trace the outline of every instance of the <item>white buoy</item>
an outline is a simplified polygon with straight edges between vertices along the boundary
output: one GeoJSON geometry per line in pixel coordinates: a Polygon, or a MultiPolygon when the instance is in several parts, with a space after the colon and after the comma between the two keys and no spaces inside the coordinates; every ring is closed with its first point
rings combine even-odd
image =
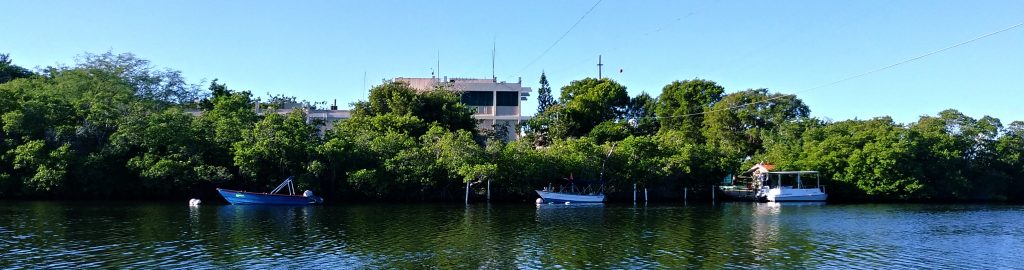
{"type": "Polygon", "coordinates": [[[565,202],[565,205],[570,205],[571,203],[572,202],[567,202],[569,201],[565,202]]]}
{"type": "Polygon", "coordinates": [[[201,202],[201,200],[193,198],[189,200],[189,206],[198,206],[201,202]]]}
{"type": "Polygon", "coordinates": [[[537,204],[543,204],[544,202],[542,198],[537,198],[535,202],[537,204]]]}

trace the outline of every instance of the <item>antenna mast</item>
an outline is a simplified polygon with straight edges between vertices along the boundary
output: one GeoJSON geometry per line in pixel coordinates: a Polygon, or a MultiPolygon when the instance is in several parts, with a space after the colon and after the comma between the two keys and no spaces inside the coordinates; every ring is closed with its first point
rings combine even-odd
{"type": "Polygon", "coordinates": [[[492,42],[492,80],[496,82],[495,70],[496,52],[496,37],[495,37],[492,42]]]}
{"type": "Polygon", "coordinates": [[[598,78],[599,80],[602,79],[602,68],[603,64],[601,60],[601,55],[599,55],[599,61],[597,65],[599,70],[599,74],[598,78]]]}

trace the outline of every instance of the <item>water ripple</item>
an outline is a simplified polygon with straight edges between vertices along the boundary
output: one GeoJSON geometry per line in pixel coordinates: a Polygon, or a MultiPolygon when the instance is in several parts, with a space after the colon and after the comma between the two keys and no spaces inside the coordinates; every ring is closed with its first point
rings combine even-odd
{"type": "Polygon", "coordinates": [[[1024,252],[1024,208],[1017,206],[946,205],[791,205],[736,203],[682,206],[572,205],[470,205],[371,205],[300,207],[205,206],[190,208],[167,204],[101,204],[11,203],[0,206],[0,268],[159,268],[218,269],[252,268],[473,269],[569,269],[586,268],[645,269],[710,268],[742,269],[785,268],[854,269],[979,268],[997,269],[1018,268],[1019,255],[1024,252]]]}

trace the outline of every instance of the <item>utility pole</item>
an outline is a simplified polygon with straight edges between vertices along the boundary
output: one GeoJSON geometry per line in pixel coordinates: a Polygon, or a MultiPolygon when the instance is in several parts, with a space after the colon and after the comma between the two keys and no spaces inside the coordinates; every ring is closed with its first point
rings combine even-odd
{"type": "Polygon", "coordinates": [[[602,79],[602,70],[603,64],[601,60],[601,55],[599,55],[599,61],[597,65],[598,66],[599,74],[598,78],[599,80],[602,79]]]}

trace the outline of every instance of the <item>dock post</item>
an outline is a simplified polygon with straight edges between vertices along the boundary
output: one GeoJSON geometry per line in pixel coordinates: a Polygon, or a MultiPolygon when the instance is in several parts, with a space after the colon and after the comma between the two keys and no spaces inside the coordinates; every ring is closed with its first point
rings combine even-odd
{"type": "Polygon", "coordinates": [[[636,192],[637,194],[636,187],[636,183],[634,183],[633,188],[633,202],[635,205],[636,201],[636,192]]]}
{"type": "Polygon", "coordinates": [[[467,181],[466,183],[465,200],[465,204],[468,205],[468,199],[470,187],[470,182],[467,181]]]}
{"type": "Polygon", "coordinates": [[[648,190],[645,186],[644,191],[644,196],[645,204],[648,200],[648,190]]]}
{"type": "Polygon", "coordinates": [[[490,202],[491,198],[490,187],[491,180],[489,178],[487,181],[487,202],[490,202]]]}
{"type": "Polygon", "coordinates": [[[687,200],[688,192],[688,188],[686,187],[684,187],[684,202],[688,201],[687,200]]]}
{"type": "Polygon", "coordinates": [[[716,201],[715,200],[716,186],[713,185],[711,190],[712,192],[712,202],[716,201]]]}

